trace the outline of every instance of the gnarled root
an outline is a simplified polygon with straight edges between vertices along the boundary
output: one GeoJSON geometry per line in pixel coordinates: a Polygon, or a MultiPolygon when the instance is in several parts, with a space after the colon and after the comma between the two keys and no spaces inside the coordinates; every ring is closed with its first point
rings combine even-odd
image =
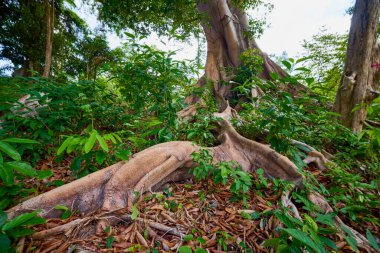
{"type": "MultiPolygon", "coordinates": [[[[194,165],[191,154],[201,148],[189,142],[181,141],[158,144],[138,153],[128,162],[121,162],[60,187],[30,199],[8,210],[8,217],[12,218],[19,214],[39,209],[43,211],[39,214],[43,217],[59,217],[60,211],[53,209],[58,205],[63,205],[85,214],[100,211],[112,211],[126,207],[131,201],[133,191],[143,192],[170,180],[182,180],[190,176],[185,172],[194,165]]],[[[222,161],[235,161],[241,164],[243,170],[248,171],[262,167],[268,176],[285,179],[297,184],[302,181],[302,177],[298,172],[296,166],[286,157],[264,145],[247,139],[238,134],[228,121],[233,111],[228,106],[224,113],[218,114],[223,120],[218,120],[221,144],[215,147],[209,148],[216,163],[222,161]]]]}
{"type": "Polygon", "coordinates": [[[297,219],[302,220],[302,219],[296,207],[292,201],[291,201],[289,196],[290,196],[291,191],[284,191],[281,197],[281,201],[282,205],[286,208],[290,208],[294,215],[297,219]]]}

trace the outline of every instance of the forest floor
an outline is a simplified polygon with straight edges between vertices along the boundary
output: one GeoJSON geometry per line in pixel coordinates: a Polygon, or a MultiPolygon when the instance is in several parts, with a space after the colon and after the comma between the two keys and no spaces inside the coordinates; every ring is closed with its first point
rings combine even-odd
{"type": "MultiPolygon", "coordinates": [[[[254,184],[246,204],[241,201],[231,201],[232,195],[229,189],[230,183],[214,185],[212,178],[198,182],[189,181],[167,185],[162,192],[151,192],[137,197],[135,203],[130,203],[128,207],[117,211],[117,217],[128,217],[128,219],[118,218],[120,222],[116,225],[108,227],[101,233],[93,233],[83,236],[82,230],[86,224],[95,224],[98,219],[96,214],[85,224],[81,224],[68,229],[65,234],[50,235],[41,239],[22,239],[18,245],[22,252],[76,252],[75,249],[81,249],[77,252],[192,252],[187,250],[191,249],[197,252],[241,252],[271,252],[270,248],[263,246],[264,241],[273,238],[279,237],[279,228],[282,224],[276,211],[280,208],[281,191],[270,181],[266,184],[254,184]]],[[[51,169],[54,175],[38,187],[40,193],[50,190],[59,182],[67,183],[76,179],[69,171],[70,160],[65,160],[58,164],[51,158],[40,163],[40,169],[51,169]]],[[[75,212],[67,211],[65,219],[60,218],[48,219],[46,223],[35,227],[36,233],[60,226],[85,217],[75,212]]],[[[380,235],[379,227],[368,224],[358,224],[341,217],[349,225],[364,235],[369,225],[376,236],[380,235]]],[[[328,237],[334,241],[340,252],[353,252],[341,234],[333,234],[328,237]]],[[[327,182],[322,172],[310,167],[307,169],[312,172],[320,182],[327,182]]],[[[31,180],[24,183],[35,185],[39,180],[31,180]]],[[[258,176],[253,172],[254,181],[260,182],[258,176]]],[[[295,202],[298,209],[302,210],[300,203],[295,202]]]]}

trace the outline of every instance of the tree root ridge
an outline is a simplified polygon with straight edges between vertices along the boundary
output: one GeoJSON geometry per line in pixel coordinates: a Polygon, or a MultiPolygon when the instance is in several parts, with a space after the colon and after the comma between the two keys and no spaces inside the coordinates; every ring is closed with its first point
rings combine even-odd
{"type": "MultiPolygon", "coordinates": [[[[8,216],[12,218],[19,214],[42,208],[41,217],[59,217],[60,213],[53,208],[58,205],[64,205],[87,216],[57,227],[36,233],[32,238],[39,239],[63,233],[68,237],[76,236],[80,230],[90,224],[97,223],[96,228],[97,234],[102,233],[107,225],[121,221],[131,222],[132,218],[130,214],[121,216],[115,212],[126,208],[132,209],[134,192],[140,192],[140,196],[145,192],[159,187],[167,182],[184,180],[189,177],[188,170],[195,166],[191,156],[193,152],[199,151],[200,147],[186,141],[175,141],[155,145],[136,154],[127,162],[123,161],[70,183],[30,199],[8,210],[8,216]],[[102,214],[92,216],[87,215],[98,212],[102,214]]],[[[217,129],[220,134],[219,139],[221,143],[219,146],[207,148],[212,154],[214,163],[225,161],[235,161],[239,163],[243,170],[250,172],[258,168],[262,168],[268,176],[283,179],[293,183],[295,187],[301,184],[303,179],[296,166],[289,159],[263,144],[242,137],[232,126],[229,122],[234,111],[228,106],[224,112],[216,115],[222,119],[217,122],[217,129]]],[[[181,238],[184,236],[184,232],[146,219],[139,218],[135,220],[151,228],[157,229],[181,238]]],[[[360,247],[371,250],[366,239],[357,232],[344,224],[340,219],[336,217],[335,221],[338,227],[344,226],[354,234],[360,247]]],[[[331,208],[323,197],[316,193],[311,193],[308,198],[326,212],[333,212],[331,208]]],[[[296,207],[289,198],[290,190],[282,194],[281,201],[283,206],[288,207],[296,218],[302,219],[296,207]]],[[[328,161],[322,154],[311,148],[311,152],[317,160],[306,158],[306,162],[316,162],[320,169],[325,169],[324,164],[328,161]]]]}

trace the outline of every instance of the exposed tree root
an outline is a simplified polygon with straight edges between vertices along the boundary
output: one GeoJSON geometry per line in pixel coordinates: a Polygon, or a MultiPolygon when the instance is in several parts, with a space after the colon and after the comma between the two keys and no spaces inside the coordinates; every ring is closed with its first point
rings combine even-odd
{"type": "MultiPolygon", "coordinates": [[[[190,142],[181,141],[158,144],[138,153],[128,162],[123,161],[70,183],[30,199],[6,211],[10,218],[22,213],[39,209],[41,217],[58,217],[60,212],[53,208],[58,205],[64,205],[85,214],[101,212],[101,214],[76,220],[58,227],[35,233],[32,238],[40,239],[63,233],[67,236],[72,236],[88,224],[94,224],[94,220],[98,223],[97,232],[101,233],[104,227],[118,221],[132,221],[129,215],[118,216],[115,211],[131,206],[135,192],[143,193],[152,189],[156,189],[167,182],[184,180],[189,177],[188,169],[195,166],[191,154],[202,148],[190,142]]],[[[217,123],[220,145],[207,148],[212,155],[215,163],[223,161],[235,161],[239,163],[244,171],[251,171],[260,168],[264,169],[266,176],[283,179],[300,186],[303,178],[294,164],[289,159],[263,144],[245,138],[238,134],[228,121],[236,113],[229,105],[224,112],[215,115],[221,118],[217,123]]],[[[137,218],[136,220],[152,228],[157,229],[176,236],[182,237],[183,233],[176,228],[172,228],[146,219],[137,218]]],[[[316,193],[312,193],[308,198],[326,212],[332,212],[331,208],[323,197],[316,193]]],[[[327,160],[322,154],[309,147],[316,160],[307,157],[306,162],[316,162],[320,169],[324,169],[324,164],[327,160]]],[[[301,219],[297,209],[289,198],[290,191],[286,191],[281,198],[283,206],[289,207],[297,218],[301,219]]],[[[356,236],[360,247],[370,250],[367,240],[354,230],[350,229],[356,236]]],[[[337,217],[336,224],[340,226],[347,226],[337,217]]],[[[305,145],[297,141],[297,145],[305,145]]]]}
{"type": "MultiPolygon", "coordinates": [[[[10,218],[22,213],[34,210],[41,209],[40,216],[45,217],[58,217],[60,212],[53,208],[57,205],[63,205],[85,213],[95,212],[99,210],[110,211],[126,207],[134,190],[143,192],[152,188],[164,181],[173,179],[182,180],[187,177],[186,173],[179,175],[174,171],[181,168],[190,168],[195,166],[190,155],[201,148],[190,142],[180,141],[159,144],[138,153],[128,162],[121,162],[38,196],[28,200],[12,208],[7,211],[10,218]]],[[[215,147],[207,148],[212,154],[216,163],[222,161],[237,161],[245,171],[250,171],[256,168],[263,168],[268,176],[285,179],[296,184],[302,182],[302,177],[298,172],[296,166],[286,157],[281,155],[272,149],[262,144],[247,139],[238,134],[235,129],[223,118],[218,124],[221,144],[215,147]]],[[[231,115],[232,111],[229,106],[226,111],[218,116],[228,119],[231,115]]]]}
{"type": "Polygon", "coordinates": [[[302,219],[296,207],[292,202],[289,197],[291,191],[286,191],[282,194],[281,198],[281,202],[284,207],[289,208],[291,209],[294,215],[297,219],[302,220],[302,219]]]}
{"type": "MultiPolygon", "coordinates": [[[[116,222],[124,221],[129,223],[135,221],[140,223],[145,226],[161,231],[165,233],[174,235],[182,238],[186,235],[177,228],[169,227],[160,223],[146,219],[138,218],[132,219],[131,215],[127,214],[118,214],[113,212],[112,214],[108,213],[104,213],[103,215],[96,215],[87,217],[80,219],[76,219],[72,221],[62,225],[45,230],[34,233],[31,237],[36,240],[41,240],[53,236],[57,235],[64,234],[66,238],[72,237],[72,235],[77,233],[79,229],[83,229],[88,225],[93,223],[93,221],[102,220],[107,220],[108,225],[115,225],[116,222]]],[[[94,228],[87,228],[85,229],[90,230],[94,228]]]]}

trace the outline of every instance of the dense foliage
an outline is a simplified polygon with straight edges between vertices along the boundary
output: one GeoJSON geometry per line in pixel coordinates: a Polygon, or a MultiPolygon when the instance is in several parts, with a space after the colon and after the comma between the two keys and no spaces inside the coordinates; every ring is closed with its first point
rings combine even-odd
{"type": "MultiPolygon", "coordinates": [[[[200,67],[195,62],[174,60],[175,52],[165,52],[137,42],[152,31],[180,39],[199,32],[199,21],[208,19],[198,14],[195,0],[172,1],[96,1],[93,7],[99,10],[100,18],[115,30],[123,31],[128,38],[122,47],[111,49],[104,33],[89,31],[85,22],[71,10],[72,1],[55,1],[57,27],[54,36],[54,64],[51,78],[40,78],[45,40],[44,5],[38,1],[3,1],[0,5],[0,59],[11,59],[15,69],[25,67],[32,62],[35,72],[16,77],[0,76],[0,252],[11,252],[20,238],[33,233],[32,226],[43,224],[45,220],[38,217],[37,211],[9,219],[4,211],[27,198],[57,187],[122,160],[129,160],[131,155],[159,143],[170,141],[191,141],[204,147],[217,145],[218,141],[214,133],[217,107],[211,81],[199,88],[192,85],[199,77],[200,67]],[[177,112],[186,107],[185,98],[191,94],[199,95],[203,102],[191,122],[177,119],[177,112]],[[42,34],[38,40],[33,38],[34,33],[42,34]],[[125,27],[138,33],[124,32],[125,27]]],[[[233,71],[234,97],[230,103],[240,109],[239,116],[233,123],[238,132],[247,138],[268,144],[278,152],[287,156],[294,162],[304,177],[303,188],[294,190],[291,196],[301,211],[302,219],[294,218],[280,202],[280,195],[292,187],[283,180],[267,178],[261,168],[251,173],[245,172],[234,162],[213,163],[211,154],[206,148],[191,154],[197,165],[190,171],[201,190],[194,190],[203,214],[214,206],[204,204],[216,194],[227,191],[226,203],[245,209],[254,208],[253,200],[259,198],[269,207],[263,211],[241,212],[232,214],[243,219],[257,221],[257,226],[266,226],[272,219],[281,223],[266,239],[260,238],[262,247],[275,248],[277,252],[330,252],[339,250],[338,242],[342,241],[355,252],[358,246],[351,231],[336,227],[332,219],[337,215],[367,237],[373,248],[379,249],[376,240],[379,235],[380,129],[369,125],[358,135],[339,124],[331,107],[341,75],[347,37],[322,33],[303,45],[308,52],[300,60],[286,59],[281,63],[293,76],[281,78],[275,73],[270,74],[272,80],[263,80],[260,76],[263,60],[259,53],[249,49],[241,55],[242,66],[235,70],[227,69],[226,73],[233,71]],[[311,150],[296,144],[294,140],[303,142],[332,157],[326,170],[321,172],[302,161],[311,150]],[[327,198],[334,212],[326,215],[305,197],[313,190],[327,198]],[[309,87],[298,96],[285,92],[283,88],[295,83],[309,87]],[[252,88],[260,92],[259,96],[251,98],[252,88]]],[[[149,200],[170,213],[187,209],[173,197],[173,193],[167,189],[163,192],[151,195],[130,207],[133,219],[138,217],[149,200]]],[[[219,226],[214,239],[220,250],[255,252],[219,226]]],[[[206,243],[200,230],[194,229],[183,240],[178,252],[205,252],[206,243]]],[[[369,119],[380,122],[380,100],[375,100],[368,108],[369,119]]],[[[97,246],[111,249],[114,241],[111,229],[106,228],[107,238],[97,246]]],[[[62,220],[79,214],[64,205],[54,208],[63,211],[62,220]]],[[[233,1],[241,8],[255,7],[263,2],[262,1],[233,1]]],[[[263,24],[255,24],[251,32],[258,33],[263,24]]],[[[139,251],[143,246],[136,243],[130,251],[139,251]]],[[[182,190],[192,188],[184,183],[182,190]]]]}

